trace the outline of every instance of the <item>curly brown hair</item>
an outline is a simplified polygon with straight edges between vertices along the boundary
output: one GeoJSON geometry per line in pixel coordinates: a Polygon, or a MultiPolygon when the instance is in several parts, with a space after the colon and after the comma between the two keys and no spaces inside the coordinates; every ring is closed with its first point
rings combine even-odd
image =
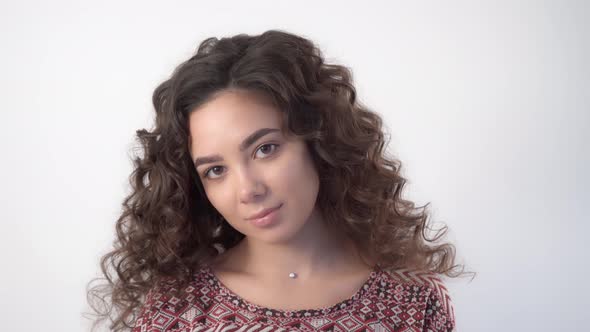
{"type": "Polygon", "coordinates": [[[319,48],[306,38],[282,31],[270,30],[256,36],[242,34],[226,38],[208,38],[200,44],[195,55],[178,66],[170,77],[158,86],[153,93],[153,103],[156,112],[155,127],[150,131],[143,129],[137,131],[137,137],[142,149],[141,155],[134,157],[134,170],[130,177],[131,193],[125,198],[121,215],[117,221],[114,249],[102,257],[100,264],[104,278],[90,281],[87,298],[99,318],[94,325],[109,317],[111,321],[110,330],[121,331],[131,328],[147,292],[163,278],[174,277],[185,286],[194,272],[217,256],[221,251],[237,244],[245,236],[229,225],[208,201],[189,153],[189,138],[188,119],[190,112],[222,90],[233,89],[261,92],[269,96],[283,114],[284,128],[305,141],[320,175],[320,186],[317,203],[327,223],[338,227],[353,240],[362,254],[386,269],[408,269],[429,271],[455,277],[464,274],[464,266],[455,264],[455,247],[448,243],[435,243],[448,231],[445,225],[432,239],[427,235],[428,204],[419,208],[401,196],[406,179],[400,175],[401,162],[387,155],[381,117],[357,101],[351,70],[341,65],[327,64],[319,48]],[[95,280],[107,280],[103,284],[89,288],[95,280]]]}

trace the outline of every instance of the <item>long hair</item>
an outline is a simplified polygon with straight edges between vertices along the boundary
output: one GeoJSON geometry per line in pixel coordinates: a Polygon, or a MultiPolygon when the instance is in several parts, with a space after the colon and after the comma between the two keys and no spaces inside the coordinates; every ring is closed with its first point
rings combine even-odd
{"type": "Polygon", "coordinates": [[[230,226],[208,201],[190,157],[188,119],[190,112],[207,101],[216,93],[229,89],[238,89],[261,92],[270,97],[282,114],[284,129],[305,141],[319,174],[320,184],[317,203],[327,223],[340,229],[354,241],[361,253],[385,269],[411,269],[429,271],[455,277],[464,273],[455,262],[455,247],[449,243],[437,243],[447,230],[446,225],[431,239],[428,235],[428,204],[420,207],[401,197],[406,179],[400,175],[401,162],[385,153],[386,141],[382,126],[382,118],[357,101],[351,70],[344,66],[326,63],[320,49],[306,38],[282,31],[271,30],[256,36],[242,34],[227,38],[208,38],[199,45],[196,54],[176,68],[170,78],[161,83],[154,91],[155,124],[152,130],[139,129],[136,134],[142,152],[134,158],[134,169],[130,177],[131,192],[124,200],[121,214],[116,223],[116,238],[113,250],[102,257],[100,264],[106,282],[88,289],[88,301],[101,319],[111,318],[110,330],[123,331],[132,327],[147,292],[163,278],[175,278],[185,286],[191,275],[221,252],[237,244],[245,236],[230,226]]]}

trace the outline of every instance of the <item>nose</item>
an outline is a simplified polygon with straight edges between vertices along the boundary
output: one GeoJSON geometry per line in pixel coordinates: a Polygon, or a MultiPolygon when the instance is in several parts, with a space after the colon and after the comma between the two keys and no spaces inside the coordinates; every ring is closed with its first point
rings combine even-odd
{"type": "Polygon", "coordinates": [[[267,188],[262,181],[262,180],[255,172],[248,168],[244,167],[238,173],[238,178],[239,198],[241,202],[247,204],[247,203],[256,202],[264,197],[267,193],[267,188]]]}

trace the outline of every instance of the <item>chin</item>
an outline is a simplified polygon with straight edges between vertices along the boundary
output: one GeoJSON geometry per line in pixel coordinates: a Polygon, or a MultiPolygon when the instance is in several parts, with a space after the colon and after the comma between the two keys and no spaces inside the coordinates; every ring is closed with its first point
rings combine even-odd
{"type": "Polygon", "coordinates": [[[283,227],[286,226],[293,226],[291,225],[284,225],[278,224],[275,228],[261,231],[256,231],[249,235],[251,240],[259,241],[263,242],[267,244],[283,244],[291,242],[297,235],[302,228],[302,226],[295,229],[291,227],[283,227]]]}

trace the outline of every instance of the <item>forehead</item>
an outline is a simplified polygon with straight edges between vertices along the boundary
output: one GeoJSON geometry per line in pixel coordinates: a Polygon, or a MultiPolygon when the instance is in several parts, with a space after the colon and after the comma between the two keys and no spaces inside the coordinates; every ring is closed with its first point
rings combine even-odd
{"type": "Polygon", "coordinates": [[[260,93],[248,91],[225,91],[216,95],[209,101],[192,111],[189,117],[190,140],[193,151],[223,142],[238,142],[256,130],[262,128],[281,128],[282,116],[270,98],[260,93]]]}

